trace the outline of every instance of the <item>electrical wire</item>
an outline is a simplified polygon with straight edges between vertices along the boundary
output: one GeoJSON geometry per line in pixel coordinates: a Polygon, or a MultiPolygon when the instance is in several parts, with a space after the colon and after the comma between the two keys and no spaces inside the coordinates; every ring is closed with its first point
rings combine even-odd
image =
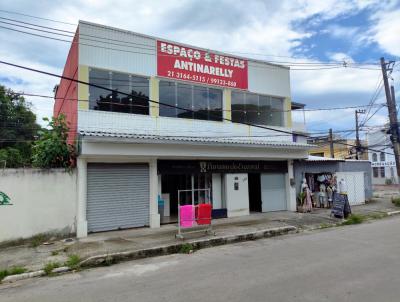
{"type": "MultiPolygon", "coordinates": [[[[108,91],[115,92],[128,96],[135,97],[134,95],[126,93],[119,92],[109,88],[104,87],[94,84],[68,77],[61,75],[59,75],[41,70],[36,69],[20,65],[11,63],[10,62],[0,61],[0,64],[11,66],[21,69],[27,70],[38,73],[62,79],[71,81],[89,86],[100,88],[108,91]]],[[[263,126],[245,122],[240,122],[234,121],[230,119],[222,117],[222,120],[227,121],[238,124],[242,124],[244,125],[262,129],[274,131],[278,133],[293,135],[308,138],[311,136],[305,134],[297,133],[290,131],[263,126]]],[[[193,110],[160,102],[145,98],[147,101],[163,105],[167,107],[178,109],[188,112],[195,113],[193,110]]],[[[351,146],[356,147],[355,145],[345,144],[351,146]]],[[[374,151],[373,149],[368,148],[369,150],[374,151]]]]}

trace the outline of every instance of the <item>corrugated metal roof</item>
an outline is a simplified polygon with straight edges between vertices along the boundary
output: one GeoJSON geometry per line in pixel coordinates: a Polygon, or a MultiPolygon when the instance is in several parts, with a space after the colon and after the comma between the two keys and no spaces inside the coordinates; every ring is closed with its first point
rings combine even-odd
{"type": "Polygon", "coordinates": [[[161,136],[157,135],[137,134],[128,133],[95,131],[88,131],[82,130],[78,132],[82,137],[113,138],[120,138],[136,140],[151,141],[169,141],[176,142],[199,143],[225,144],[230,145],[256,145],[274,147],[284,147],[296,149],[311,149],[312,145],[293,142],[287,141],[269,141],[257,139],[230,138],[208,137],[184,136],[161,136]]]}

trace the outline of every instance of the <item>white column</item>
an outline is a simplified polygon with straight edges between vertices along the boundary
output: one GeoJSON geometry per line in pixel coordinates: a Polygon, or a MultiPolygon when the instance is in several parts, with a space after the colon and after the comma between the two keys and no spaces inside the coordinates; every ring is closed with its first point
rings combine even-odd
{"type": "Polygon", "coordinates": [[[287,202],[287,209],[290,211],[295,211],[297,210],[296,201],[296,190],[295,185],[291,186],[290,181],[292,178],[294,181],[294,169],[293,160],[288,160],[288,170],[286,182],[287,202]]]}
{"type": "Polygon", "coordinates": [[[150,178],[149,183],[150,194],[149,195],[150,198],[149,202],[150,218],[150,228],[159,228],[160,226],[160,216],[158,212],[158,184],[157,165],[157,161],[156,159],[152,159],[149,163],[149,174],[150,178]]]}
{"type": "Polygon", "coordinates": [[[76,221],[77,231],[76,229],[77,237],[80,238],[87,237],[87,220],[86,216],[87,196],[87,161],[79,156],[77,162],[77,187],[78,191],[77,202],[77,210],[76,221]]]}

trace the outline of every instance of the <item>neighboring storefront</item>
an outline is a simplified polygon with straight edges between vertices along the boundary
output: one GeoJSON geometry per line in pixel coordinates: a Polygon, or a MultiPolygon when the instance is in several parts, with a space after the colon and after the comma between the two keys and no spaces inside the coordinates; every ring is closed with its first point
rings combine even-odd
{"type": "Polygon", "coordinates": [[[213,217],[230,217],[260,212],[296,209],[293,169],[293,160],[306,158],[310,147],[303,136],[292,128],[289,68],[282,66],[194,47],[127,31],[81,21],[68,57],[64,72],[65,77],[76,78],[80,83],[62,80],[56,92],[55,114],[64,113],[71,126],[70,141],[78,140],[79,157],[77,161],[78,171],[77,232],[80,238],[92,232],[145,226],[156,227],[176,219],[179,190],[185,190],[180,197],[182,203],[198,203],[207,198],[213,203],[213,217]],[[98,41],[91,41],[92,46],[87,45],[86,37],[94,35],[98,41]],[[123,45],[108,45],[106,41],[124,41],[123,45]]]}
{"type": "Polygon", "coordinates": [[[337,187],[339,182],[343,179],[346,183],[350,205],[364,204],[366,200],[372,198],[371,162],[364,160],[346,160],[313,156],[309,156],[307,160],[296,160],[294,163],[294,171],[296,187],[296,194],[300,193],[304,178],[311,192],[314,206],[321,207],[328,205],[328,187],[332,184],[337,187]],[[323,201],[322,206],[320,201],[323,201]]]}

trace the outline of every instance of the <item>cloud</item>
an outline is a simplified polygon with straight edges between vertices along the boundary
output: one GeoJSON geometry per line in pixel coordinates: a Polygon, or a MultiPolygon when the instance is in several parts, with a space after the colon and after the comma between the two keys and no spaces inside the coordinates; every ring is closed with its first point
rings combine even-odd
{"type": "MultiPolygon", "coordinates": [[[[358,47],[370,46],[365,39],[372,39],[385,51],[394,55],[400,55],[400,37],[397,30],[400,26],[399,11],[391,7],[392,11],[371,14],[371,31],[360,32],[358,28],[339,24],[341,19],[368,9],[386,7],[387,2],[358,0],[325,0],[239,1],[202,1],[162,0],[146,1],[132,0],[112,1],[80,0],[35,2],[29,1],[10,1],[6,0],[2,2],[2,8],[76,24],[80,19],[143,33],[203,47],[237,53],[257,58],[278,61],[289,60],[281,56],[293,56],[294,49],[313,50],[319,46],[303,44],[305,39],[312,37],[321,29],[321,24],[329,20],[336,24],[329,28],[331,35],[341,39],[347,39],[351,36],[357,37],[358,47]]],[[[291,86],[294,101],[303,101],[313,107],[327,107],[348,104],[364,104],[369,101],[379,75],[379,71],[352,69],[332,69],[311,71],[291,71],[291,86]]],[[[61,74],[69,48],[68,43],[58,42],[11,32],[0,29],[0,39],[7,42],[0,45],[0,55],[2,59],[21,64],[31,66],[61,74]]],[[[51,95],[57,79],[9,68],[2,67],[0,73],[0,82],[6,84],[16,90],[51,95]]],[[[39,117],[52,114],[52,104],[49,100],[28,98],[34,105],[39,117]]],[[[3,14],[3,16],[74,31],[76,26],[3,14]]],[[[352,59],[352,54],[337,50],[327,54],[331,60],[352,59]]],[[[308,114],[309,119],[313,120],[322,116],[320,127],[324,128],[323,122],[331,119],[329,113],[320,113],[316,115],[308,114]]],[[[343,120],[343,127],[350,127],[352,115],[348,112],[349,118],[343,120]]],[[[319,62],[304,56],[298,61],[319,62]]]]}

